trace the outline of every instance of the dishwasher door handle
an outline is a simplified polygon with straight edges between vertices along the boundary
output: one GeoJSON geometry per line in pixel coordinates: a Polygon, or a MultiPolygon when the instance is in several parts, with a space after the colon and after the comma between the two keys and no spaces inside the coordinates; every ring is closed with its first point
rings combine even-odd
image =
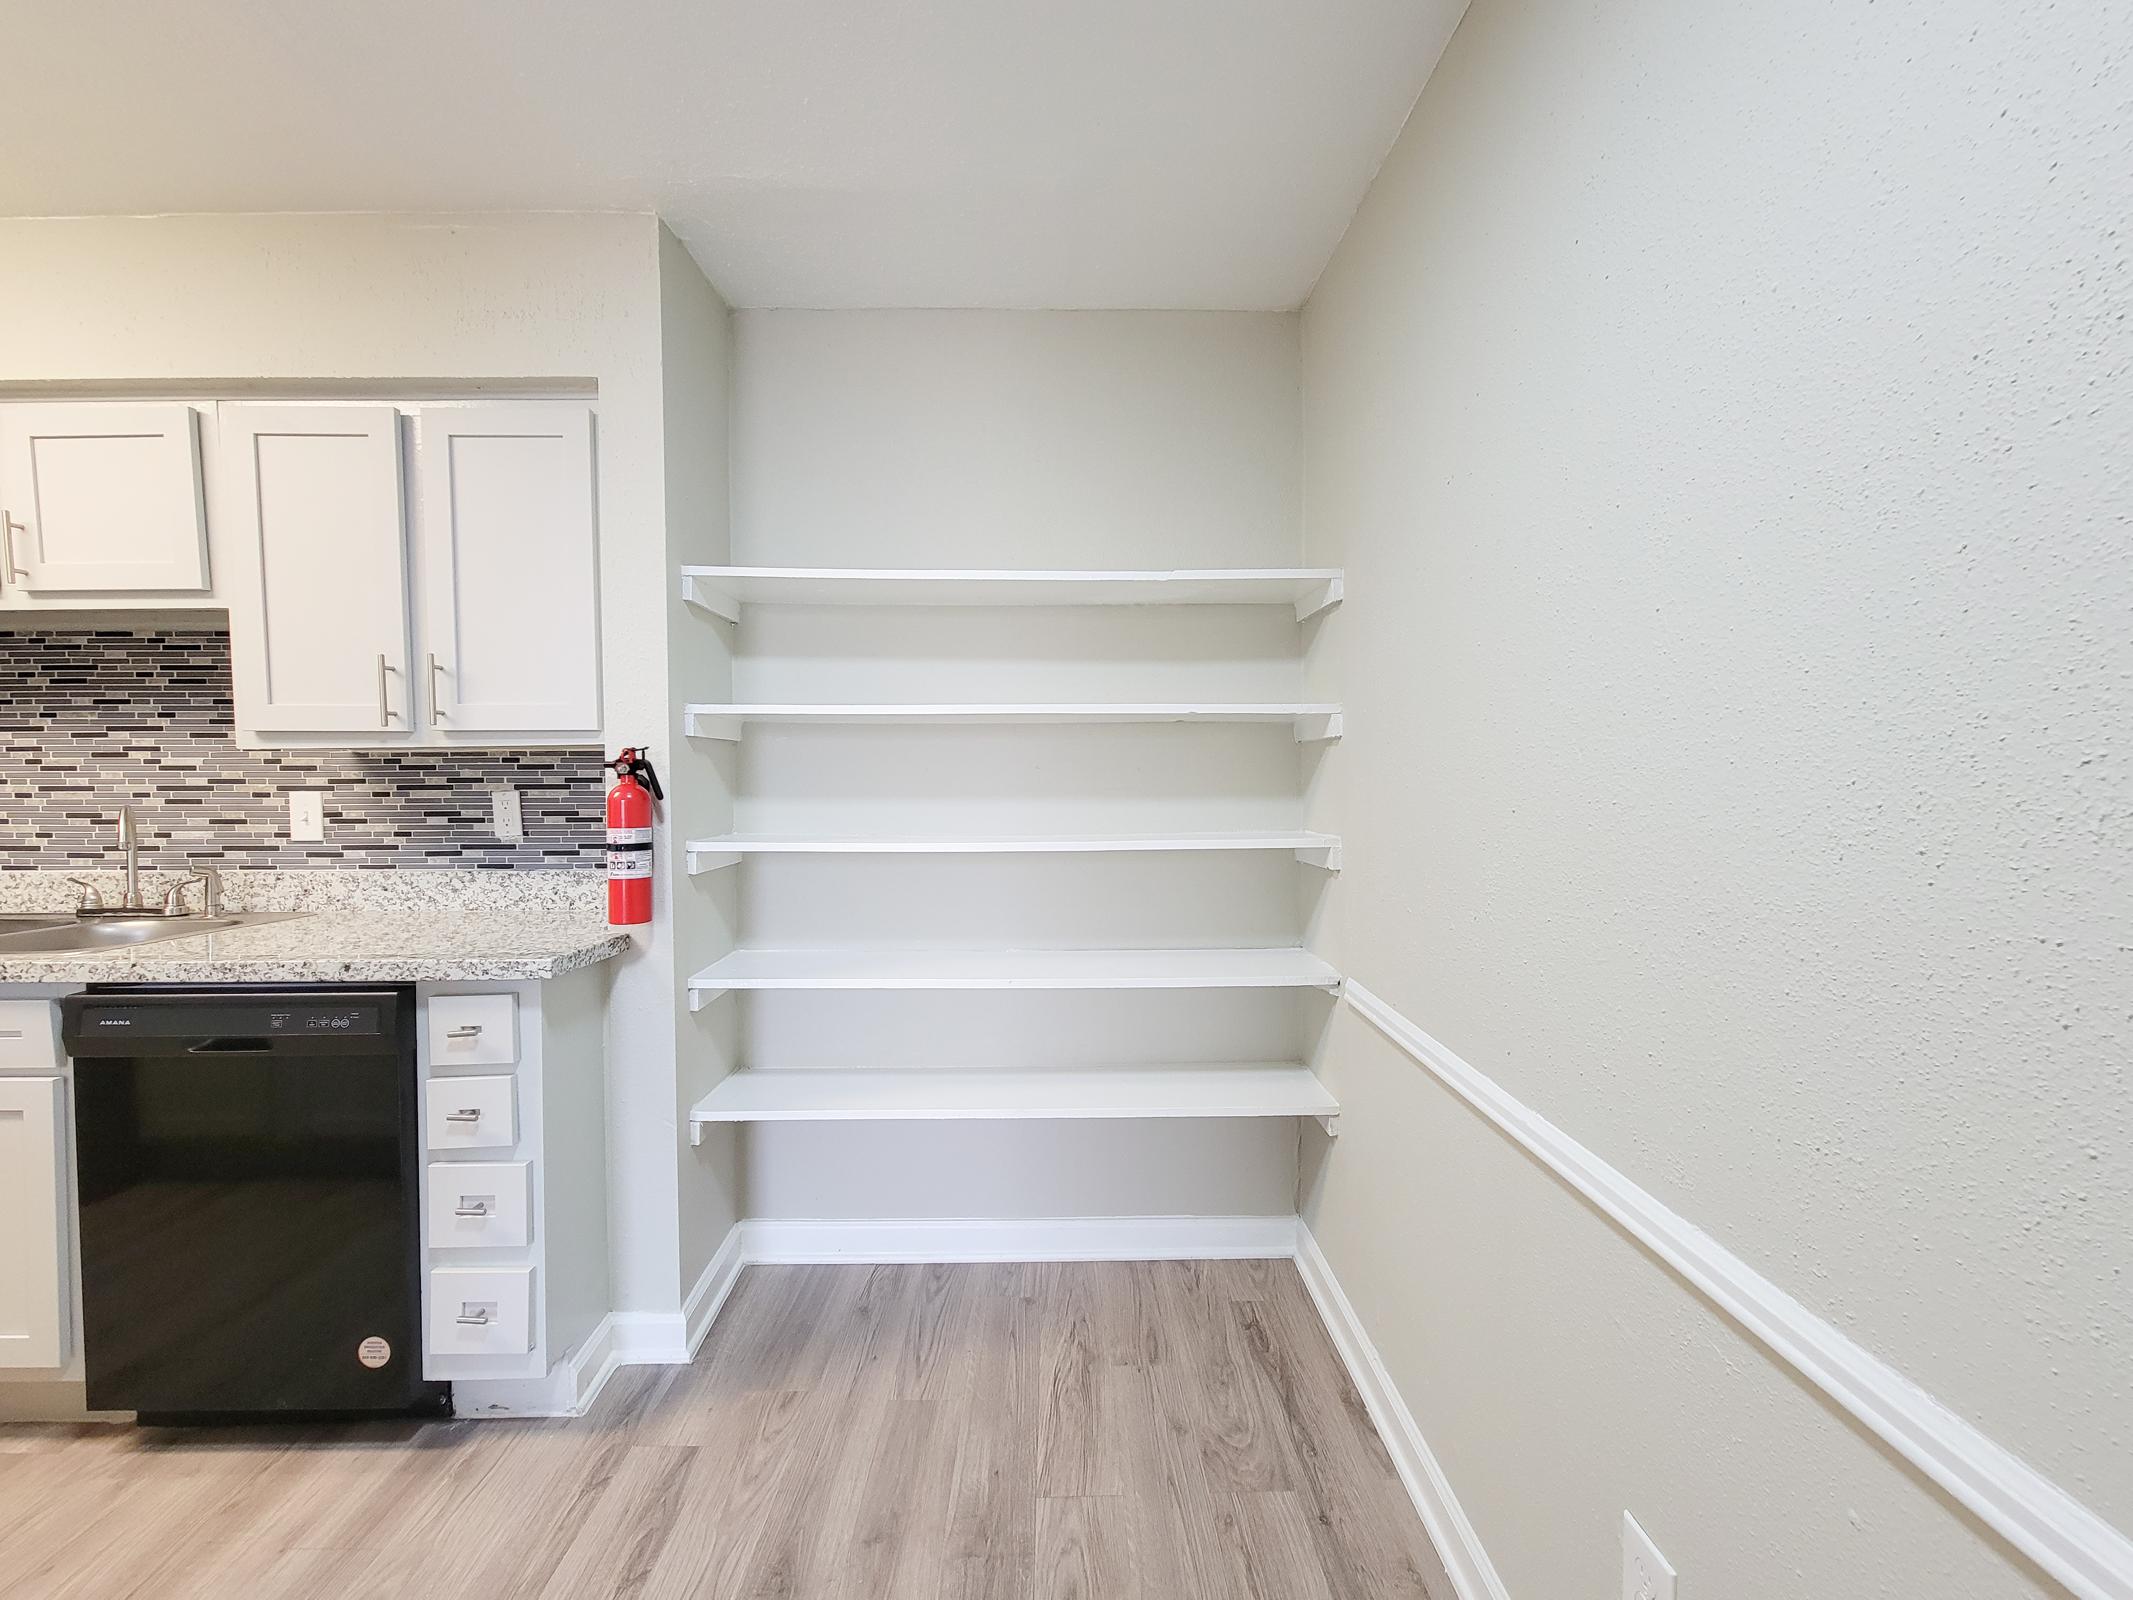
{"type": "Polygon", "coordinates": [[[186,1047],[187,1055],[260,1055],[273,1053],[273,1045],[270,1040],[251,1038],[232,1038],[228,1039],[207,1039],[186,1047]]]}

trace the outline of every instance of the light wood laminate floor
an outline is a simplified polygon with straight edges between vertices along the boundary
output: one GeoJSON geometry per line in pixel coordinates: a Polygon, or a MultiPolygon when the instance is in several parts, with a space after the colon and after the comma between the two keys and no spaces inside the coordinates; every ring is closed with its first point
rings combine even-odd
{"type": "Polygon", "coordinates": [[[343,1597],[680,1597],[819,1600],[1451,1600],[1451,1588],[1290,1262],[758,1267],[747,1269],[693,1366],[623,1368],[584,1419],[200,1431],[61,1425],[0,1427],[0,1595],[108,1600],[339,1600],[343,1597]]]}

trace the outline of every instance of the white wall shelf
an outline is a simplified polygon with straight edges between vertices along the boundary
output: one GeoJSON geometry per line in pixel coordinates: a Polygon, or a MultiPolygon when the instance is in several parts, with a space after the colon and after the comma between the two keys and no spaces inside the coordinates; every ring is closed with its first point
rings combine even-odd
{"type": "Polygon", "coordinates": [[[765,724],[832,726],[1117,724],[1128,723],[1290,723],[1299,743],[1335,741],[1342,735],[1342,709],[1336,704],[1232,704],[1210,703],[1005,705],[999,704],[817,704],[749,705],[705,703],[684,705],[684,732],[693,737],[739,741],[746,726],[765,724]]]}
{"type": "Polygon", "coordinates": [[[691,976],[688,1000],[693,1011],[728,991],[801,990],[1088,990],[1274,988],[1337,990],[1341,977],[1330,965],[1298,946],[1198,949],[1098,950],[940,950],[913,948],[737,949],[691,976]]]}
{"type": "Polygon", "coordinates": [[[743,1070],[730,1075],[690,1110],[692,1142],[699,1142],[707,1124],[781,1121],[1314,1117],[1331,1132],[1340,1108],[1336,1097],[1306,1068],[1292,1062],[1185,1066],[1160,1065],[1056,1070],[896,1069],[743,1070]]]}
{"type": "Polygon", "coordinates": [[[726,567],[682,567],[683,599],[731,621],[738,621],[744,604],[840,606],[915,605],[940,606],[1033,606],[1225,604],[1287,604],[1300,622],[1341,601],[1343,582],[1339,569],[1232,569],[1151,571],[1084,571],[726,567]]]}
{"type": "Polygon", "coordinates": [[[1078,836],[993,836],[950,838],[734,834],[689,840],[685,846],[690,874],[731,867],[751,855],[947,855],[1241,851],[1292,851],[1299,862],[1331,871],[1340,870],[1340,840],[1335,836],[1305,831],[1262,831],[1078,836]]]}

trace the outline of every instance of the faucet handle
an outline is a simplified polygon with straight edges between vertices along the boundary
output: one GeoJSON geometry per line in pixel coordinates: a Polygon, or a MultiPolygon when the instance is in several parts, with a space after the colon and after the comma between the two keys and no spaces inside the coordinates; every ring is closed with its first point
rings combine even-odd
{"type": "Polygon", "coordinates": [[[179,879],[165,888],[162,914],[166,916],[188,915],[184,903],[184,891],[196,883],[205,884],[205,878],[195,876],[179,879]]]}
{"type": "Polygon", "coordinates": [[[82,893],[77,906],[77,911],[100,910],[105,907],[100,890],[89,880],[77,877],[70,877],[68,881],[81,889],[82,893]]]}
{"type": "Polygon", "coordinates": [[[205,861],[188,861],[187,866],[196,876],[194,880],[203,883],[203,913],[211,916],[220,914],[222,910],[223,876],[218,867],[205,861]]]}

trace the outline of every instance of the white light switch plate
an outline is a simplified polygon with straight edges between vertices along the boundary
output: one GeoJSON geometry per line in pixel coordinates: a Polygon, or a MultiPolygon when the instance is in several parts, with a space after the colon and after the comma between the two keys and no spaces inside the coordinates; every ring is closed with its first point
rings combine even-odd
{"type": "Polygon", "coordinates": [[[1676,1600],[1676,1573],[1633,1517],[1625,1511],[1622,1524],[1623,1600],[1676,1600]]]}
{"type": "Polygon", "coordinates": [[[496,838],[502,842],[515,843],[524,839],[521,798],[516,789],[500,788],[492,791],[492,830],[496,838]]]}
{"type": "Polygon", "coordinates": [[[323,822],[323,791],[294,791],[289,794],[289,837],[292,842],[320,842],[324,839],[323,822]]]}

